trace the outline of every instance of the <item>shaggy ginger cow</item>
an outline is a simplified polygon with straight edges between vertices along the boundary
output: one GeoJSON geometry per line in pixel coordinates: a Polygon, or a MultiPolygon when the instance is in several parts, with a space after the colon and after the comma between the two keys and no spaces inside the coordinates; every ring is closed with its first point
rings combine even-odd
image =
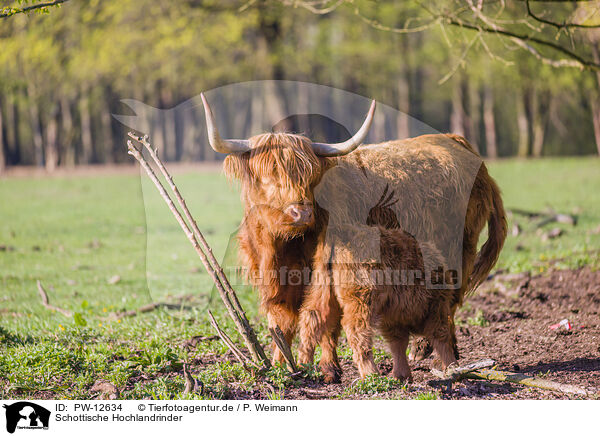
{"type": "MultiPolygon", "coordinates": [[[[432,344],[444,367],[458,359],[453,317],[464,296],[482,281],[496,262],[506,235],[506,222],[499,190],[476,153],[463,137],[451,135],[431,135],[357,148],[365,138],[374,116],[375,101],[358,133],[347,141],[338,144],[316,143],[303,136],[284,133],[267,133],[244,140],[224,140],[220,137],[208,103],[202,95],[210,144],[215,151],[228,154],[223,165],[227,176],[240,181],[245,214],[238,236],[240,259],[250,282],[259,291],[261,308],[266,314],[270,328],[279,325],[290,345],[298,329],[300,333],[299,362],[312,363],[315,346],[319,344],[322,350],[320,365],[327,381],[339,380],[341,370],[336,353],[338,337],[343,325],[361,377],[378,372],[372,353],[373,329],[379,330],[388,342],[394,361],[392,376],[409,379],[410,371],[406,357],[409,334],[422,335],[432,344]],[[477,255],[478,237],[487,222],[488,239],[477,255]],[[431,274],[442,271],[443,286],[435,286],[431,274]],[[458,260],[458,270],[448,270],[448,264],[458,260]]],[[[273,346],[273,360],[283,362],[283,355],[273,346]]]]}

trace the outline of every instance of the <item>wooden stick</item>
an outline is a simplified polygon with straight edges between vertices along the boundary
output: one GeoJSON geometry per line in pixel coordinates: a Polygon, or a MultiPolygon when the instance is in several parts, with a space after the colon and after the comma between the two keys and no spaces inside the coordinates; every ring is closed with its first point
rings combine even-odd
{"type": "Polygon", "coordinates": [[[270,333],[276,345],[282,353],[284,357],[292,372],[294,373],[298,371],[296,363],[291,350],[279,326],[275,326],[275,328],[269,328],[270,333]]]}
{"type": "Polygon", "coordinates": [[[192,376],[188,368],[188,365],[185,361],[183,364],[183,373],[185,382],[183,394],[188,394],[193,392],[200,391],[200,395],[203,395],[204,391],[204,386],[202,382],[192,376]]]}
{"type": "Polygon", "coordinates": [[[520,215],[524,216],[529,219],[535,220],[536,219],[541,219],[537,225],[538,228],[542,227],[552,222],[557,222],[567,224],[574,226],[577,224],[577,216],[575,215],[557,213],[553,210],[547,211],[530,211],[519,209],[509,209],[509,212],[520,215]]]}
{"type": "Polygon", "coordinates": [[[182,306],[179,304],[166,303],[158,302],[153,302],[132,310],[119,312],[115,312],[111,314],[114,318],[119,319],[127,317],[133,317],[143,313],[147,313],[160,308],[175,309],[181,309],[182,306]]]}
{"type": "Polygon", "coordinates": [[[219,292],[224,291],[225,295],[221,294],[222,299],[230,299],[228,303],[232,303],[238,318],[249,339],[247,345],[255,360],[258,361],[269,362],[261,346],[257,347],[258,341],[242,307],[221,266],[215,257],[211,248],[204,237],[191,213],[183,197],[174,182],[172,177],[158,156],[156,149],[152,147],[148,140],[148,136],[139,137],[129,131],[129,136],[142,144],[147,150],[165,178],[185,216],[195,237],[202,247],[203,252],[206,256],[210,265],[217,276],[222,288],[219,292]]]}
{"type": "MultiPolygon", "coordinates": [[[[194,233],[190,228],[168,194],[160,181],[139,150],[138,150],[129,139],[127,143],[128,147],[128,153],[135,157],[157,188],[161,196],[167,204],[170,209],[199,256],[205,268],[211,277],[217,288],[224,304],[238,331],[243,338],[255,361],[268,368],[270,364],[262,347],[248,322],[245,326],[241,314],[236,311],[223,285],[218,276],[201,247],[194,233]]],[[[142,139],[130,134],[137,141],[142,139]]],[[[235,294],[233,290],[230,291],[235,294]]]]}
{"type": "Polygon", "coordinates": [[[501,381],[515,383],[537,388],[555,391],[568,394],[589,395],[593,393],[580,387],[560,383],[529,376],[523,374],[497,370],[489,368],[495,365],[495,361],[491,359],[485,359],[461,367],[453,368],[449,368],[445,372],[435,369],[430,370],[432,374],[440,378],[440,380],[434,380],[429,384],[451,386],[452,383],[463,379],[469,379],[495,381],[501,381]]]}
{"type": "Polygon", "coordinates": [[[551,381],[529,376],[522,374],[496,370],[492,369],[482,369],[476,371],[470,372],[463,375],[464,378],[473,379],[479,379],[499,381],[503,381],[521,384],[528,386],[542,389],[555,391],[568,394],[587,395],[594,393],[583,388],[571,385],[551,381]]]}
{"type": "Polygon", "coordinates": [[[37,288],[41,298],[43,306],[50,310],[59,312],[60,313],[67,317],[72,317],[72,312],[68,310],[55,306],[50,304],[48,296],[40,280],[37,280],[37,288]]]}
{"type": "Polygon", "coordinates": [[[241,351],[228,336],[219,326],[210,310],[208,312],[210,318],[211,324],[221,339],[227,346],[239,362],[246,368],[248,368],[246,364],[251,362],[241,351]]]}
{"type": "Polygon", "coordinates": [[[442,371],[433,367],[430,372],[441,379],[440,382],[454,381],[458,380],[466,374],[476,370],[485,368],[489,368],[494,366],[496,362],[492,359],[486,359],[478,361],[463,366],[457,367],[449,367],[446,371],[442,371]]]}

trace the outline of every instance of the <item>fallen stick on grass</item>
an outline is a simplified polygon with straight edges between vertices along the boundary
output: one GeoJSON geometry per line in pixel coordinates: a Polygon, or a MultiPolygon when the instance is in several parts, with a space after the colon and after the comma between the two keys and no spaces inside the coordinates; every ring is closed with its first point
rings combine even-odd
{"type": "Polygon", "coordinates": [[[263,349],[242,308],[232,287],[198,227],[170,175],[158,157],[156,151],[150,144],[147,136],[140,137],[129,131],[129,136],[141,144],[146,148],[166,179],[189,223],[185,220],[162,184],[140,151],[128,140],[128,153],[135,157],[157,188],[161,196],[165,201],[199,256],[205,268],[214,282],[222,300],[239,333],[243,338],[253,358],[254,362],[268,368],[270,364],[263,349]]]}
{"type": "Polygon", "coordinates": [[[55,306],[50,304],[48,296],[40,280],[37,280],[37,288],[40,295],[42,301],[42,305],[46,308],[50,310],[56,311],[62,314],[67,317],[72,317],[73,315],[71,311],[55,306]]]}
{"type": "Polygon", "coordinates": [[[436,376],[442,379],[435,382],[444,383],[457,381],[464,377],[464,375],[473,371],[480,369],[493,367],[496,363],[493,359],[486,359],[478,361],[463,366],[455,367],[449,367],[446,371],[442,371],[438,369],[434,368],[431,369],[431,373],[436,376]]]}
{"type": "Polygon", "coordinates": [[[430,382],[433,385],[450,385],[454,382],[464,379],[511,382],[541,389],[550,390],[568,394],[589,395],[593,393],[580,387],[551,381],[529,376],[523,374],[490,369],[496,363],[491,359],[485,359],[465,366],[454,368],[449,368],[446,372],[436,369],[432,369],[431,373],[441,379],[430,382]]]}
{"type": "Polygon", "coordinates": [[[548,224],[554,222],[562,223],[567,224],[574,226],[577,224],[578,219],[577,215],[571,214],[565,214],[557,213],[553,210],[543,211],[530,211],[519,209],[509,209],[509,212],[515,214],[523,216],[531,220],[539,220],[539,222],[535,225],[539,228],[543,227],[548,224]]]}
{"type": "Polygon", "coordinates": [[[193,377],[189,371],[188,364],[184,362],[183,367],[183,373],[185,382],[183,394],[187,394],[199,391],[200,395],[203,395],[204,391],[204,387],[203,383],[199,380],[193,377]]]}
{"type": "Polygon", "coordinates": [[[111,316],[117,319],[128,317],[133,317],[143,313],[147,313],[160,308],[173,309],[181,309],[182,306],[180,304],[166,303],[156,302],[154,303],[150,303],[142,306],[137,309],[112,313],[111,316]]]}
{"type": "Polygon", "coordinates": [[[593,393],[580,387],[551,381],[529,376],[523,374],[491,369],[483,369],[464,374],[464,378],[473,379],[495,381],[503,381],[521,384],[526,386],[555,391],[568,394],[589,395],[593,393]]]}

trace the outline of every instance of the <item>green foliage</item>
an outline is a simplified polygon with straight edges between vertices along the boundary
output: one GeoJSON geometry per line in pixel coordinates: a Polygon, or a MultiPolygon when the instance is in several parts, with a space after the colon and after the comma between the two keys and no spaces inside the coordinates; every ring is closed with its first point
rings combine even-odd
{"type": "MultiPolygon", "coordinates": [[[[499,155],[505,156],[517,154],[518,128],[515,108],[522,103],[527,107],[527,132],[544,132],[542,155],[589,154],[596,153],[590,103],[598,94],[597,76],[572,68],[552,68],[498,35],[482,34],[432,21],[430,11],[457,9],[469,14],[458,1],[436,1],[427,6],[415,1],[348,1],[330,14],[316,15],[303,8],[284,7],[277,1],[255,3],[238,0],[210,3],[145,0],[93,0],[85,2],[69,1],[49,15],[20,14],[4,21],[0,31],[0,111],[15,110],[17,119],[5,127],[9,164],[42,164],[46,155],[35,149],[32,125],[39,123],[45,147],[52,121],[59,122],[61,149],[58,164],[126,161],[122,132],[105,115],[124,111],[120,98],[136,98],[153,107],[170,108],[206,90],[237,82],[266,79],[298,80],[332,86],[376,98],[379,102],[401,109],[439,131],[449,131],[453,95],[460,90],[468,121],[467,138],[486,151],[486,129],[481,119],[483,88],[492,90],[499,155]],[[83,153],[83,105],[90,109],[93,151],[83,153]],[[424,28],[423,32],[396,33],[384,29],[403,26],[424,28]],[[32,119],[31,107],[37,107],[40,120],[32,119]],[[542,121],[541,130],[532,124],[539,116],[542,121]],[[71,126],[63,113],[67,108],[71,113],[71,126]],[[402,101],[403,92],[407,92],[407,102],[402,101]]],[[[590,56],[591,42],[569,32],[557,32],[536,23],[535,27],[517,24],[517,30],[539,35],[590,56]]],[[[505,23],[527,17],[523,4],[509,2],[506,7],[485,3],[485,11],[505,23]]],[[[545,16],[565,17],[572,11],[561,5],[551,5],[545,16]]],[[[34,5],[40,0],[18,1],[5,8],[34,5]]],[[[597,12],[589,11],[584,14],[590,23],[597,19],[597,12]]]]}
{"type": "Polygon", "coordinates": [[[467,318],[467,324],[475,326],[485,327],[485,326],[489,325],[489,321],[485,318],[483,312],[480,310],[478,310],[475,315],[476,316],[467,318]]]}
{"type": "Polygon", "coordinates": [[[394,378],[373,374],[372,374],[362,379],[356,381],[349,387],[345,389],[344,396],[359,395],[370,395],[384,393],[403,386],[402,382],[394,378]]]}
{"type": "MultiPolygon", "coordinates": [[[[119,175],[89,177],[9,178],[0,183],[0,199],[11,206],[0,208],[0,245],[13,248],[0,251],[0,258],[0,397],[25,398],[89,399],[93,395],[89,390],[96,380],[107,380],[115,385],[125,398],[226,398],[233,396],[270,395],[276,397],[303,381],[287,378],[287,369],[277,365],[266,374],[250,374],[237,364],[226,361],[227,347],[219,340],[202,340],[194,347],[182,347],[184,340],[197,336],[214,336],[205,311],[207,301],[196,296],[210,294],[211,282],[207,275],[192,268],[199,266],[171,215],[159,198],[140,196],[140,177],[119,175]],[[169,301],[182,294],[194,297],[186,310],[159,310],[117,320],[110,312],[135,309],[151,301],[169,301]],[[44,284],[52,304],[79,313],[88,325],[77,325],[74,320],[42,307],[36,287],[38,278],[44,284]],[[194,376],[204,384],[204,391],[183,396],[182,362],[188,362],[194,376]],[[145,208],[149,208],[149,225],[161,230],[151,246],[155,256],[146,271],[145,208]],[[108,284],[109,277],[121,275],[119,283],[108,284]],[[263,384],[263,380],[275,389],[275,394],[263,384]]],[[[517,237],[509,236],[498,265],[513,272],[587,265],[599,268],[597,248],[600,244],[600,235],[594,232],[600,222],[600,203],[590,200],[589,193],[600,192],[600,173],[597,159],[579,159],[504,161],[492,163],[490,170],[502,189],[506,208],[541,210],[548,205],[564,213],[578,207],[579,222],[557,240],[541,241],[535,230],[528,230],[517,237]],[[519,243],[527,249],[515,249],[519,243]]],[[[201,228],[214,229],[207,237],[219,260],[224,256],[228,241],[241,216],[238,195],[219,174],[198,172],[175,176],[201,228]],[[190,189],[202,186],[199,192],[190,189]]],[[[374,377],[358,383],[347,392],[348,396],[391,395],[403,385],[386,377],[374,377]]],[[[240,292],[240,298],[263,344],[270,342],[265,320],[259,316],[255,292],[240,292]]],[[[229,331],[234,331],[217,297],[209,304],[219,323],[229,331]]],[[[317,381],[321,375],[316,365],[303,368],[306,379],[317,381]]],[[[344,340],[338,350],[340,358],[349,362],[352,352],[344,340]]],[[[374,350],[377,361],[388,357],[384,351],[374,350]]]]}
{"type": "Polygon", "coordinates": [[[414,397],[414,400],[436,400],[439,398],[438,397],[437,393],[433,392],[422,392],[424,393],[419,393],[418,395],[414,397]]]}

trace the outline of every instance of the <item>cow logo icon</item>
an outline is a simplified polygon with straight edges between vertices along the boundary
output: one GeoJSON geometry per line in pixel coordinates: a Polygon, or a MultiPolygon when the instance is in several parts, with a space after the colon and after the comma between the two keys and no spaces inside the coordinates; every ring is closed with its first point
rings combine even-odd
{"type": "Polygon", "coordinates": [[[51,412],[45,408],[34,403],[25,401],[21,401],[8,405],[4,405],[6,416],[6,428],[9,433],[14,433],[16,429],[42,429],[47,430],[49,425],[50,416],[51,412]]]}

